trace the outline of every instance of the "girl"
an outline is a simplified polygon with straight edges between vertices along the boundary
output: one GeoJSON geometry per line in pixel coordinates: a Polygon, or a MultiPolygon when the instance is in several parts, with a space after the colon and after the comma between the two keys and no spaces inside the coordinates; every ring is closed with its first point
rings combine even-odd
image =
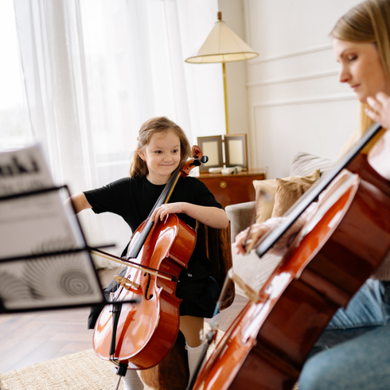
{"type": "MultiPolygon", "coordinates": [[[[364,389],[390,389],[390,252],[384,263],[371,279],[367,281],[350,302],[346,309],[339,309],[312,350],[312,357],[305,363],[299,381],[299,390],[364,389]]],[[[365,117],[365,123],[369,125],[369,118],[380,123],[387,131],[369,155],[369,160],[374,169],[386,179],[390,181],[390,114],[390,0],[368,0],[353,8],[337,22],[331,33],[336,60],[341,64],[340,82],[349,84],[362,104],[368,103],[371,107],[364,111],[370,118],[365,117]],[[380,151],[381,157],[376,156],[374,151],[380,151]]],[[[267,223],[253,225],[251,232],[253,238],[257,232],[262,235],[279,221],[270,219],[267,223]]],[[[243,253],[242,243],[246,236],[246,232],[241,232],[236,238],[237,251],[243,253]]],[[[350,138],[357,141],[360,132],[350,138]]],[[[285,238],[283,242],[291,242],[285,238]]],[[[362,130],[368,130],[368,125],[362,130]]]]}
{"type": "MultiPolygon", "coordinates": [[[[183,165],[191,153],[190,145],[182,129],[173,122],[164,117],[156,117],[145,122],[140,128],[137,149],[134,154],[129,177],[118,180],[100,188],[75,195],[71,197],[77,213],[90,207],[95,213],[110,212],[120,215],[134,232],[148,216],[164,187],[177,167],[183,165]]],[[[188,263],[188,269],[181,273],[177,286],[176,295],[183,300],[180,305],[180,329],[186,338],[190,375],[195,367],[202,349],[200,337],[200,332],[203,328],[203,318],[212,316],[219,293],[219,286],[212,277],[210,263],[205,254],[196,247],[188,263]]],[[[225,211],[203,183],[192,177],[179,179],[168,203],[157,208],[150,217],[152,221],[162,220],[167,214],[175,213],[190,226],[195,227],[195,220],[214,228],[227,228],[229,220],[225,211]]],[[[124,379],[125,389],[144,389],[136,370],[128,370],[124,379]]],[[[89,327],[94,328],[95,317],[89,327]]],[[[125,249],[122,255],[127,254],[125,249]]]]}

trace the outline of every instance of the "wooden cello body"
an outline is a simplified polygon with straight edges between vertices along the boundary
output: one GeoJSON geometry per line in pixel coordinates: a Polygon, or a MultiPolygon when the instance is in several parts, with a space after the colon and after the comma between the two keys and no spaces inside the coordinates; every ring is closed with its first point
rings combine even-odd
{"type": "MultiPolygon", "coordinates": [[[[104,360],[110,360],[128,364],[129,368],[144,369],[156,365],[168,352],[172,347],[176,339],[179,328],[179,307],[181,300],[175,296],[176,282],[166,280],[130,267],[125,278],[135,284],[127,289],[123,287],[116,297],[116,301],[141,298],[141,304],[123,304],[121,310],[116,332],[115,352],[111,356],[110,351],[112,332],[112,307],[107,305],[100,315],[95,326],[93,341],[93,347],[97,355],[104,360]]],[[[169,215],[164,220],[157,223],[148,237],[138,257],[135,261],[152,268],[162,270],[178,278],[181,271],[185,268],[195,246],[196,238],[194,230],[184,223],[175,215],[169,215]]],[[[130,244],[129,250],[132,250],[132,243],[143,230],[145,222],[136,231],[130,244]]]]}
{"type": "MultiPolygon", "coordinates": [[[[152,389],[161,390],[185,390],[188,385],[189,377],[188,362],[184,336],[180,332],[174,346],[163,360],[157,365],[149,369],[140,371],[139,374],[143,382],[152,389]]],[[[207,255],[211,262],[213,270],[213,277],[216,279],[222,291],[227,272],[232,266],[231,240],[230,231],[230,225],[224,229],[215,229],[199,223],[197,229],[197,243],[207,255]]],[[[229,307],[233,302],[235,294],[234,284],[231,280],[227,287],[227,291],[219,307],[221,311],[229,307]]]]}
{"type": "Polygon", "coordinates": [[[281,390],[291,389],[297,381],[302,367],[314,344],[339,307],[344,307],[365,281],[378,267],[390,249],[390,182],[379,175],[368,165],[366,155],[360,154],[331,183],[326,190],[315,215],[307,221],[280,263],[258,293],[258,298],[248,303],[234,321],[205,364],[192,388],[197,390],[251,389],[264,389],[281,390]]]}

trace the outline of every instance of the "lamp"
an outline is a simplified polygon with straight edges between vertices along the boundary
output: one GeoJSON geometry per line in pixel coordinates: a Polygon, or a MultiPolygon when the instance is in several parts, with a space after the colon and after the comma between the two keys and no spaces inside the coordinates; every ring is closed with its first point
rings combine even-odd
{"type": "Polygon", "coordinates": [[[225,62],[229,62],[246,60],[257,57],[258,53],[255,52],[222,21],[222,13],[218,11],[218,20],[206,39],[196,56],[190,57],[185,60],[185,62],[197,64],[214,63],[222,62],[223,74],[224,95],[226,127],[226,134],[230,133],[229,132],[228,107],[227,97],[226,74],[225,62]]]}

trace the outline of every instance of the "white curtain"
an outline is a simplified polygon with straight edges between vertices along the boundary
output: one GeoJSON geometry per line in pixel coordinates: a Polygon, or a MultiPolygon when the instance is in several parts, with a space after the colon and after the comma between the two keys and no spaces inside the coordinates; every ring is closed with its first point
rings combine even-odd
{"type": "MultiPolygon", "coordinates": [[[[128,175],[130,156],[135,148],[137,133],[141,124],[150,117],[164,115],[178,123],[185,131],[192,142],[199,136],[223,134],[225,129],[221,65],[192,65],[184,62],[185,58],[195,54],[211,30],[216,19],[218,4],[215,0],[14,0],[20,50],[32,127],[36,140],[42,144],[55,180],[60,184],[67,184],[72,194],[99,186],[128,175]]],[[[112,252],[119,254],[132,233],[119,217],[111,215],[94,216],[92,211],[85,211],[79,214],[90,245],[114,243],[118,246],[112,252]]],[[[103,260],[98,265],[108,265],[103,260]]]]}
{"type": "Polygon", "coordinates": [[[0,1],[0,97],[0,152],[19,148],[31,143],[33,138],[30,123],[25,94],[24,84],[20,61],[20,54],[17,35],[13,0],[0,1]]]}

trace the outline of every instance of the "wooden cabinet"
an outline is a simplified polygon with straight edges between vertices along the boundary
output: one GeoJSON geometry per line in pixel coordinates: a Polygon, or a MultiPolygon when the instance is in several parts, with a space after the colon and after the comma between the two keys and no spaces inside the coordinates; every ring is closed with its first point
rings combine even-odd
{"type": "Polygon", "coordinates": [[[250,170],[241,172],[241,173],[227,175],[206,173],[199,174],[195,176],[204,183],[213,194],[219,203],[224,207],[228,205],[255,200],[255,191],[253,185],[253,180],[266,180],[266,173],[262,170],[250,169],[250,170]]]}

